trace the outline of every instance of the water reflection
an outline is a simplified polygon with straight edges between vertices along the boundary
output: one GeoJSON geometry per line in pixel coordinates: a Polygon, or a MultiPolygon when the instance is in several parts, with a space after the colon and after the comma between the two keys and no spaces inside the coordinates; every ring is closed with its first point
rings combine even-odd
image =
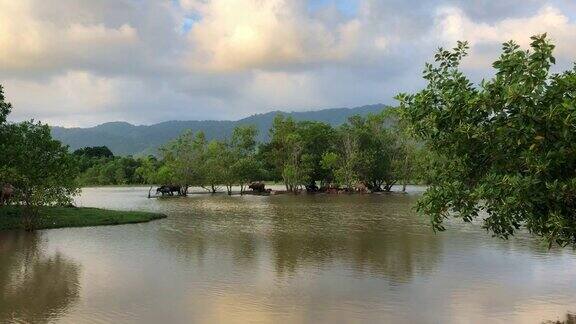
{"type": "Polygon", "coordinates": [[[9,232],[0,232],[0,319],[10,322],[38,323],[49,322],[56,319],[70,308],[79,299],[79,278],[80,270],[79,266],[58,253],[52,256],[45,256],[41,250],[41,236],[37,233],[9,232]]]}
{"type": "Polygon", "coordinates": [[[417,197],[409,195],[366,195],[238,197],[200,195],[179,199],[146,199],[148,188],[104,188],[86,190],[79,202],[84,206],[161,211],[170,217],[153,223],[120,226],[43,231],[38,237],[3,236],[0,245],[0,321],[147,323],[228,323],[259,322],[306,323],[431,323],[541,323],[549,319],[570,322],[564,315],[576,306],[576,254],[570,249],[549,250],[526,232],[509,241],[493,239],[477,224],[450,223],[449,232],[433,234],[427,220],[418,218],[410,208],[417,197]],[[33,301],[38,307],[25,308],[25,301],[33,301]],[[36,278],[58,278],[54,283],[36,278]]]}
{"type": "Polygon", "coordinates": [[[278,197],[274,199],[264,199],[260,196],[240,199],[222,196],[216,196],[209,199],[205,197],[171,202],[173,225],[160,230],[161,241],[166,248],[190,258],[203,259],[209,249],[218,250],[221,258],[228,257],[238,266],[250,268],[261,258],[272,257],[276,276],[291,275],[303,267],[328,268],[335,264],[342,264],[347,268],[360,273],[367,272],[398,282],[407,282],[417,273],[422,275],[433,270],[435,264],[442,253],[442,241],[433,233],[425,222],[414,222],[415,216],[410,208],[413,201],[410,197],[388,196],[386,206],[382,209],[382,197],[363,196],[341,197],[320,196],[300,197],[278,197]]]}
{"type": "Polygon", "coordinates": [[[425,226],[419,226],[408,221],[416,217],[412,213],[410,199],[389,196],[385,207],[377,200],[370,197],[347,197],[336,200],[331,197],[316,197],[305,200],[298,208],[290,207],[290,200],[272,204],[271,208],[275,210],[271,240],[275,257],[276,271],[280,273],[297,271],[302,266],[320,266],[342,263],[356,271],[379,275],[393,281],[405,282],[410,280],[416,272],[423,274],[433,269],[442,251],[441,241],[425,226]]]}

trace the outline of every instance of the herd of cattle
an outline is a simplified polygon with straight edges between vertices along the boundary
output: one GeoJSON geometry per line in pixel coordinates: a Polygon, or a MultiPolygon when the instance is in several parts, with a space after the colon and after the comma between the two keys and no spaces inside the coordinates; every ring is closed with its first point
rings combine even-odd
{"type": "MultiPolygon", "coordinates": [[[[187,193],[187,188],[180,185],[162,185],[156,189],[156,194],[164,196],[175,196],[173,195],[181,196],[185,196],[187,193]]],[[[258,182],[254,182],[247,187],[253,191],[251,192],[258,193],[270,193],[272,189],[266,189],[264,183],[258,182]]]]}
{"type": "MultiPolygon", "coordinates": [[[[306,192],[311,193],[326,193],[330,194],[347,193],[355,192],[360,193],[365,193],[369,191],[366,186],[362,184],[358,185],[350,190],[346,188],[343,189],[337,186],[333,185],[329,185],[318,187],[316,183],[310,184],[305,186],[306,192]]],[[[163,185],[158,187],[156,191],[156,195],[169,196],[185,196],[187,193],[187,188],[179,185],[163,185]]],[[[273,193],[272,189],[267,189],[264,182],[252,182],[248,187],[253,193],[258,194],[269,194],[273,193]]]]}
{"type": "MultiPolygon", "coordinates": [[[[314,183],[305,186],[305,188],[308,193],[325,193],[334,194],[346,192],[358,192],[363,193],[367,192],[366,186],[360,185],[351,190],[343,189],[333,185],[319,187],[314,183]]],[[[164,196],[166,195],[171,196],[177,195],[182,196],[186,195],[187,188],[179,185],[162,185],[156,189],[156,194],[164,196]]],[[[15,188],[9,184],[5,184],[0,187],[0,205],[7,205],[14,196],[15,188]]],[[[264,182],[254,182],[247,187],[252,190],[253,193],[258,194],[268,194],[272,193],[272,189],[266,189],[264,182]]]]}

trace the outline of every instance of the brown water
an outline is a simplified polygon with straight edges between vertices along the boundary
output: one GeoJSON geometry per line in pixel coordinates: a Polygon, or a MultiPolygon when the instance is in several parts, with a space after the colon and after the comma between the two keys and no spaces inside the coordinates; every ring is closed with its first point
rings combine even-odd
{"type": "Polygon", "coordinates": [[[534,323],[565,318],[567,313],[576,311],[576,254],[572,249],[550,250],[525,233],[510,242],[493,238],[476,224],[450,223],[448,232],[434,235],[425,219],[418,218],[411,209],[418,193],[406,195],[254,196],[197,195],[186,198],[160,200],[146,199],[147,188],[87,188],[78,202],[83,206],[160,211],[169,215],[167,219],[145,224],[41,231],[33,234],[0,231],[0,322],[131,323],[457,323],[534,323]]]}

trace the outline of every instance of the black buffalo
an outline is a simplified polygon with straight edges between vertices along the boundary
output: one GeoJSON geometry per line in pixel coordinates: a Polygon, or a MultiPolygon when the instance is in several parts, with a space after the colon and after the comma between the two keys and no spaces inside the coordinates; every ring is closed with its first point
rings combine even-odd
{"type": "Polygon", "coordinates": [[[173,196],[175,191],[178,195],[181,195],[182,187],[178,185],[164,185],[157,188],[156,193],[158,194],[162,194],[162,196],[167,195],[173,196]]]}
{"type": "Polygon", "coordinates": [[[319,191],[320,189],[315,182],[311,182],[310,184],[306,185],[306,191],[310,193],[315,193],[319,191]]]}

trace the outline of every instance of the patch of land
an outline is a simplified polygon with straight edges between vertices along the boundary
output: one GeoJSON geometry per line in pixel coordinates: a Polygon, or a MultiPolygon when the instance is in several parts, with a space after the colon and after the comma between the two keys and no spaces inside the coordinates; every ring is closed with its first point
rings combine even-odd
{"type": "MultiPolygon", "coordinates": [[[[159,213],[135,211],[120,211],[92,208],[62,207],[44,207],[40,209],[39,214],[35,221],[35,229],[65,228],[68,227],[81,227],[113,225],[141,223],[164,218],[167,216],[159,213]]],[[[22,208],[13,206],[0,207],[0,230],[23,229],[22,216],[22,208]]]]}

